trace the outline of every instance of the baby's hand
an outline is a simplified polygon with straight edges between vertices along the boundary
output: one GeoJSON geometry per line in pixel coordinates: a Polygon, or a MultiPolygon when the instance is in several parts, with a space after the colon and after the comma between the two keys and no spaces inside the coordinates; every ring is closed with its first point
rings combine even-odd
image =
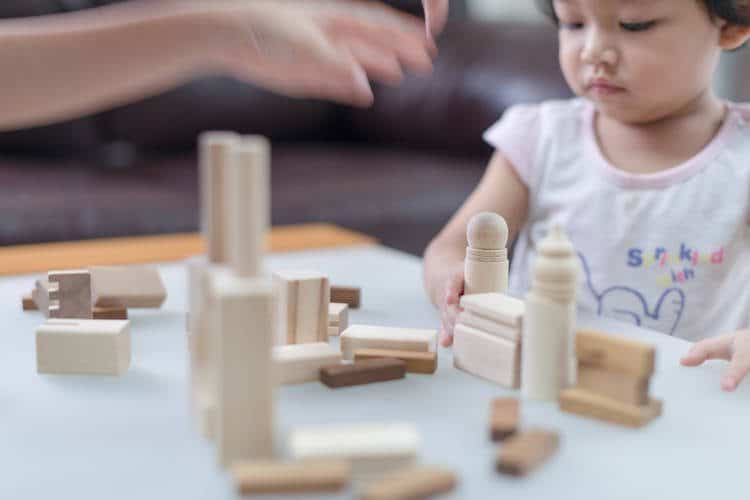
{"type": "Polygon", "coordinates": [[[460,313],[460,298],[464,291],[464,275],[463,268],[450,275],[445,284],[445,291],[442,303],[440,304],[441,314],[441,337],[440,341],[442,346],[447,347],[452,346],[454,329],[458,314],[460,313]]]}
{"type": "Polygon", "coordinates": [[[750,330],[742,330],[729,335],[706,339],[695,344],[685,356],[681,359],[681,363],[686,366],[698,366],[707,360],[716,359],[723,359],[731,362],[725,372],[721,381],[721,388],[726,391],[734,391],[742,380],[750,371],[750,330]]]}

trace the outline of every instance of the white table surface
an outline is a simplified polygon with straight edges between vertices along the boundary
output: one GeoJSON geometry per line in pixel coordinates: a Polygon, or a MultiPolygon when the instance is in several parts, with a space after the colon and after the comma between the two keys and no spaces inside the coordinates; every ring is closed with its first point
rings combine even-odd
{"type": "MultiPolygon", "coordinates": [[[[580,318],[580,326],[600,328],[652,342],[659,347],[651,394],[665,401],[665,414],[644,429],[632,430],[559,412],[555,404],[528,402],[522,404],[523,427],[541,426],[561,431],[561,450],[549,463],[525,480],[501,476],[494,471],[495,446],[489,441],[487,426],[490,399],[515,393],[452,368],[451,350],[440,349],[439,368],[434,376],[409,374],[405,380],[334,390],[317,383],[281,388],[277,397],[277,449],[283,455],[287,433],[293,426],[357,422],[402,421],[414,423],[423,437],[419,462],[448,466],[460,474],[460,486],[451,499],[700,499],[749,498],[750,490],[750,384],[744,384],[735,394],[723,394],[718,387],[723,362],[692,369],[680,367],[678,359],[690,344],[664,335],[597,318],[580,318]]],[[[188,411],[188,359],[184,321],[186,295],[184,266],[170,263],[160,266],[170,295],[161,311],[131,311],[133,358],[130,370],[121,378],[36,374],[33,330],[42,322],[41,314],[20,311],[20,296],[31,289],[35,275],[0,279],[0,495],[0,499],[139,499],[220,499],[237,497],[228,475],[217,468],[213,446],[200,436],[188,411]]],[[[422,292],[420,260],[383,247],[351,247],[346,249],[272,255],[267,262],[268,269],[316,269],[328,273],[333,284],[362,286],[363,308],[351,311],[350,322],[422,328],[438,327],[437,315],[422,292]]],[[[338,495],[322,495],[308,498],[354,498],[351,490],[338,495]]]]}

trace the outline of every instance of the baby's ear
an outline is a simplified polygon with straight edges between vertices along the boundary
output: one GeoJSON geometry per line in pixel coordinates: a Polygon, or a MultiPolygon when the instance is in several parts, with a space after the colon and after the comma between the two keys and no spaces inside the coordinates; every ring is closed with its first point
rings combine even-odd
{"type": "Polygon", "coordinates": [[[739,48],[750,39],[750,26],[746,26],[730,23],[726,23],[721,27],[721,31],[719,43],[720,47],[725,50],[734,50],[739,48]]]}

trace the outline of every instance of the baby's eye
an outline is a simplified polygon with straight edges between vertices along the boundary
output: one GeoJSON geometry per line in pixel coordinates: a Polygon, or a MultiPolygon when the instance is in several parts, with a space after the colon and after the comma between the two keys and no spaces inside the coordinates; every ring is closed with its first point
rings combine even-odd
{"type": "Polygon", "coordinates": [[[656,23],[656,21],[647,21],[643,22],[635,22],[631,23],[621,22],[620,25],[623,30],[631,32],[640,32],[648,30],[653,27],[656,23]]]}
{"type": "Polygon", "coordinates": [[[583,28],[584,24],[581,22],[564,22],[560,21],[559,24],[560,29],[569,30],[578,30],[583,28]]]}

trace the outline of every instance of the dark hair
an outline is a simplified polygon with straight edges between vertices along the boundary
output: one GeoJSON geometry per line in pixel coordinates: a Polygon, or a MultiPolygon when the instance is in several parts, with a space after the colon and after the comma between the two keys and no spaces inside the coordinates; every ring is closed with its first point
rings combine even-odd
{"type": "MultiPolygon", "coordinates": [[[[750,26],[750,0],[695,0],[703,3],[709,14],[713,18],[718,18],[723,19],[730,23],[745,26],[750,26]]],[[[557,21],[553,6],[553,0],[537,0],[538,5],[545,15],[556,21],[557,21]]]]}

